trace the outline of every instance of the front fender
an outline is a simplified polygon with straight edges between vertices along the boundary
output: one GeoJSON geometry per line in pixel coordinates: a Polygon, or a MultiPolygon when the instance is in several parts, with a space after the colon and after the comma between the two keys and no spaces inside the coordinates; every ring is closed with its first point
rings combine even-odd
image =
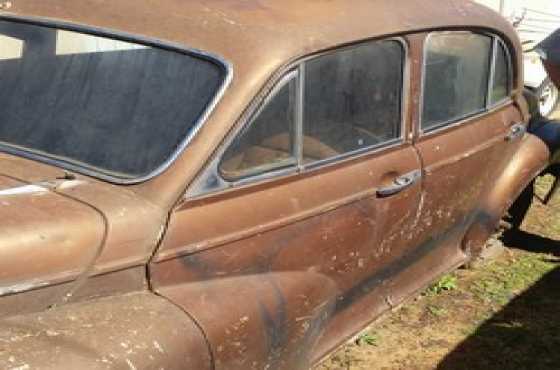
{"type": "Polygon", "coordinates": [[[166,300],[147,292],[132,294],[61,306],[42,313],[23,315],[0,320],[0,369],[66,369],[70,370],[113,369],[141,370],[146,369],[211,370],[211,360],[207,344],[200,330],[182,311],[166,300]]]}
{"type": "Polygon", "coordinates": [[[335,283],[328,277],[315,271],[283,271],[279,272],[258,273],[253,275],[228,276],[192,281],[170,286],[157,287],[158,292],[189,312],[204,330],[212,351],[216,370],[251,370],[266,369],[284,370],[309,369],[314,347],[335,308],[336,299],[341,295],[335,283]]]}
{"type": "Polygon", "coordinates": [[[534,133],[528,133],[522,140],[519,148],[502,173],[497,176],[496,180],[483,198],[478,208],[474,213],[471,225],[463,239],[462,248],[470,256],[476,256],[482,249],[488,239],[495,231],[500,220],[524,189],[545,169],[549,166],[552,159],[551,147],[542,139],[534,133]]]}

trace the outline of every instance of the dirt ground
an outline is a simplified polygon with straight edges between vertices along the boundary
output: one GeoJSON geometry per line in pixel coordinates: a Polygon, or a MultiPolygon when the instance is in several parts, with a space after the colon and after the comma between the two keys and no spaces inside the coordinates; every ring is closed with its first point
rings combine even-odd
{"type": "MultiPolygon", "coordinates": [[[[536,200],[520,232],[507,233],[501,241],[507,248],[505,253],[496,260],[469,270],[463,269],[443,277],[414,300],[384,317],[335,353],[315,370],[362,369],[404,370],[427,369],[473,370],[484,369],[560,369],[560,195],[546,207],[536,200]]],[[[551,183],[551,178],[543,178],[538,182],[539,194],[544,194],[551,183]]]]}

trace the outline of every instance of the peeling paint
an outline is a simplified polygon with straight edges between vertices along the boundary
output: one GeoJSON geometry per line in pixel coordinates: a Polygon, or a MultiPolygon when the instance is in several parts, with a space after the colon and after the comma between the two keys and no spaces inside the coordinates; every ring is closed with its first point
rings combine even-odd
{"type": "Polygon", "coordinates": [[[21,186],[13,188],[2,190],[0,192],[0,196],[8,196],[29,195],[38,195],[49,192],[49,189],[43,186],[35,185],[24,185],[26,186],[21,186]]]}
{"type": "Polygon", "coordinates": [[[0,286],[0,296],[17,293],[23,292],[39,288],[48,284],[48,282],[44,280],[32,280],[22,283],[20,283],[8,286],[0,286]]]}
{"type": "Polygon", "coordinates": [[[19,186],[17,187],[1,190],[0,191],[0,196],[4,196],[33,195],[40,195],[48,192],[52,190],[67,190],[78,186],[85,183],[84,181],[76,180],[57,180],[50,182],[43,182],[35,184],[19,186]]]}
{"type": "Polygon", "coordinates": [[[23,365],[15,367],[14,367],[8,370],[29,370],[30,368],[31,367],[27,364],[23,364],[23,365]]]}
{"type": "Polygon", "coordinates": [[[131,370],[137,370],[136,366],[134,365],[130,359],[126,358],[125,360],[130,369],[131,370]]]}

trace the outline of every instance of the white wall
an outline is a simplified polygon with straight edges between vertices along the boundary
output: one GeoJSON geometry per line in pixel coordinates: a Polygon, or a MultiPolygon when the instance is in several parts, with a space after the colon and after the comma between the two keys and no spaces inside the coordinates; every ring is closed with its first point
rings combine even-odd
{"type": "Polygon", "coordinates": [[[500,5],[501,1],[499,0],[477,0],[477,2],[487,6],[497,11],[501,10],[500,9],[500,5]]]}
{"type": "Polygon", "coordinates": [[[524,15],[523,21],[519,25],[518,29],[522,40],[534,41],[537,42],[544,38],[550,33],[556,29],[560,28],[560,0],[475,0],[497,11],[502,10],[502,14],[507,18],[513,21],[518,20],[524,15]]]}
{"type": "Polygon", "coordinates": [[[560,15],[560,0],[475,0],[478,2],[499,11],[501,3],[503,3],[504,16],[510,16],[518,11],[523,8],[527,8],[560,15]]]}

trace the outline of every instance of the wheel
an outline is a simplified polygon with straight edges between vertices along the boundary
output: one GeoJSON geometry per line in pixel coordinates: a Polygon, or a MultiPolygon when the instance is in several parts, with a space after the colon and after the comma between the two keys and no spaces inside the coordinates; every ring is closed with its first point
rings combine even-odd
{"type": "Polygon", "coordinates": [[[558,106],[560,102],[560,93],[558,89],[548,77],[540,86],[537,90],[536,94],[539,100],[539,108],[540,112],[543,117],[547,117],[551,115],[555,111],[558,106]]]}

